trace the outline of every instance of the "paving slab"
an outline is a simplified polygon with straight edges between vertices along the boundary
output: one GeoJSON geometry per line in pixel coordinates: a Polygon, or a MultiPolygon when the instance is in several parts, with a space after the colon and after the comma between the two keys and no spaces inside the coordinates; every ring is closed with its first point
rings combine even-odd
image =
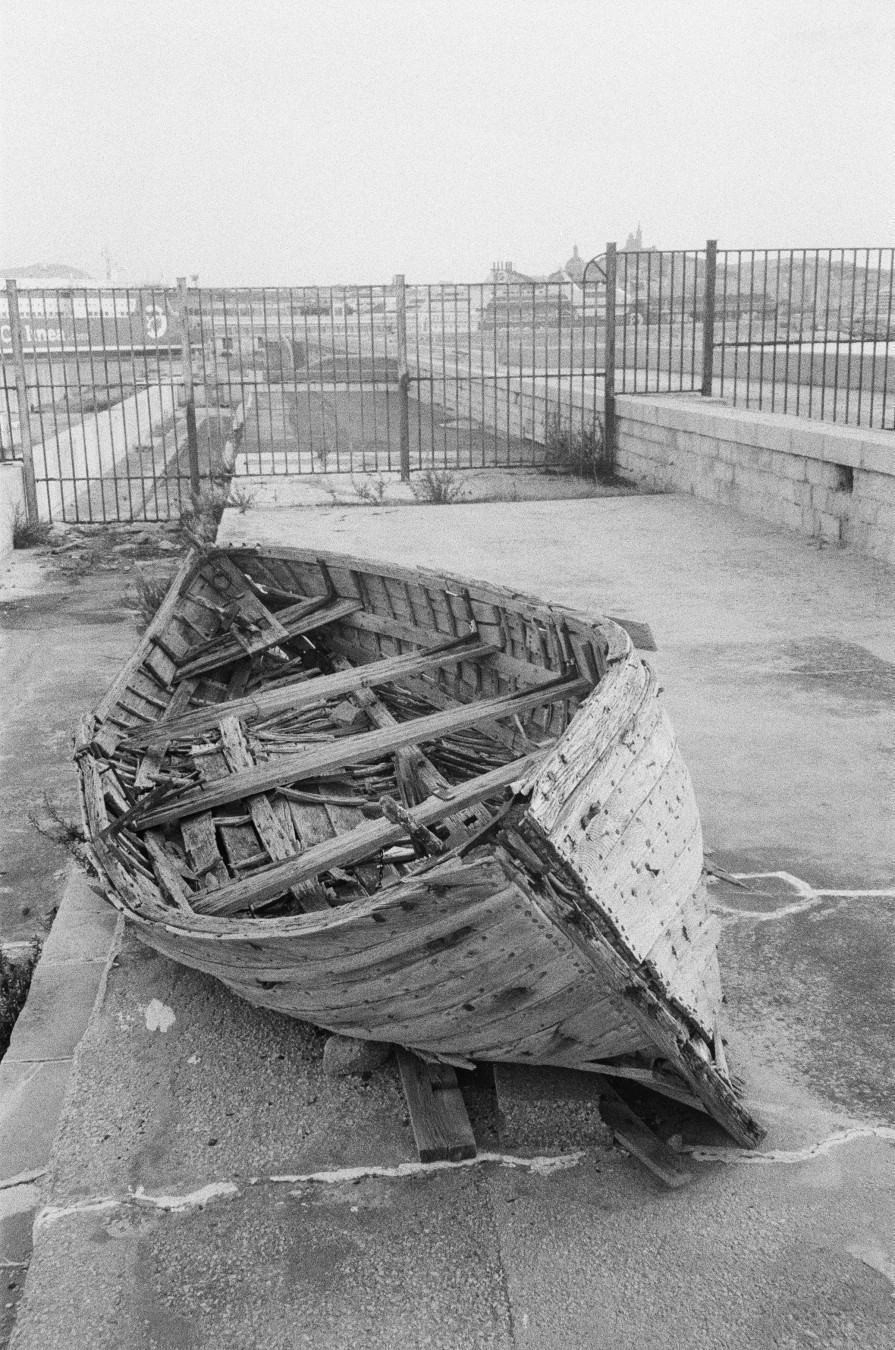
{"type": "Polygon", "coordinates": [[[622,1152],[599,1142],[555,1160],[516,1158],[412,1174],[412,1138],[393,1063],[361,1079],[330,1079],[323,1073],[321,1033],[242,1003],[208,978],[176,967],[124,938],[80,1047],[35,1226],[35,1252],[13,1350],[199,1347],[512,1346],[535,1350],[715,1350],[719,1347],[889,1347],[895,1339],[895,1080],[891,962],[894,904],[891,797],[895,718],[887,695],[895,663],[895,571],[843,549],[829,549],[683,497],[429,507],[227,512],[223,538],[325,547],[470,575],[650,624],[659,650],[651,654],[694,777],[712,856],[748,888],[715,883],[730,1060],[770,1133],[757,1158],[730,1147],[706,1121],[681,1107],[677,1124],[694,1182],[669,1192],[622,1152]]]}

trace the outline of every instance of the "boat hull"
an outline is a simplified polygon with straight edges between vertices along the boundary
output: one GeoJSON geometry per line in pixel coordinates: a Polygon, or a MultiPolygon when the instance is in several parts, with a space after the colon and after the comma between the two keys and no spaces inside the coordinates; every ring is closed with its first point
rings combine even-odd
{"type": "MultiPolygon", "coordinates": [[[[243,911],[224,918],[221,897],[293,888],[304,858],[316,857],[311,839],[294,838],[289,853],[244,880],[184,869],[170,881],[160,828],[169,828],[178,811],[194,821],[209,817],[221,836],[234,828],[200,807],[238,793],[237,780],[190,789],[177,806],[145,811],[140,835],[139,794],[126,792],[115,824],[106,776],[125,762],[120,745],[151,744],[181,672],[209,659],[193,634],[208,596],[208,556],[189,559],[142,645],[79,736],[78,753],[91,861],[140,939],[170,958],[213,976],[245,1000],[350,1036],[393,1042],[446,1062],[508,1061],[593,1069],[612,1064],[660,1065],[742,1142],[755,1143],[762,1132],[739,1102],[724,1065],[718,1022],[721,1000],[715,933],[702,879],[702,840],[694,794],[652,672],[636,655],[626,634],[612,623],[472,583],[295,550],[221,554],[269,598],[283,580],[283,595],[327,596],[335,616],[324,637],[338,670],[351,670],[424,652],[434,639],[501,636],[485,654],[401,682],[453,717],[478,698],[529,697],[545,680],[580,677],[553,695],[537,725],[502,715],[492,728],[509,766],[501,769],[512,829],[494,830],[473,850],[454,849],[377,883],[372,893],[319,911],[268,917],[243,911]],[[120,825],[136,812],[137,827],[124,854],[120,825]],[[176,905],[177,888],[198,887],[176,905]],[[143,680],[149,664],[156,693],[143,680]]],[[[251,766],[250,779],[264,790],[241,797],[263,837],[257,810],[273,800],[280,814],[302,786],[300,754],[278,778],[277,758],[251,766]]],[[[343,810],[346,840],[380,829],[343,810]]],[[[213,727],[219,713],[200,698],[189,727],[213,727]]],[[[464,791],[463,784],[436,790],[431,803],[464,791]]],[[[335,762],[339,746],[318,751],[316,763],[335,762]]],[[[476,822],[457,812],[460,838],[476,822]]]]}

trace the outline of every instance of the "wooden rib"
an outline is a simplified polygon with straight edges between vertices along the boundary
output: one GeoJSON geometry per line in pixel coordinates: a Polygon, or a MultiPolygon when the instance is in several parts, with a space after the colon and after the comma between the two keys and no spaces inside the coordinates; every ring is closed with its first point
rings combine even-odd
{"type": "MultiPolygon", "coordinates": [[[[310,632],[326,625],[340,621],[360,607],[358,601],[346,600],[328,603],[326,597],[321,597],[314,601],[279,611],[278,617],[281,622],[281,632],[277,635],[267,635],[262,643],[252,648],[255,654],[290,638],[310,632]]],[[[223,639],[213,651],[182,664],[171,678],[176,682],[191,676],[197,675],[230,663],[245,655],[246,647],[235,639],[223,639]]]]}
{"type": "Polygon", "coordinates": [[[267,791],[281,784],[288,785],[349,764],[371,760],[410,744],[437,739],[450,731],[513,715],[550,701],[583,692],[591,686],[585,681],[563,681],[527,694],[516,694],[464,705],[395,725],[320,745],[298,754],[280,757],[279,762],[263,765],[189,792],[172,804],[151,810],[135,821],[140,829],[181,818],[255,793],[267,791]]]}
{"type": "MultiPolygon", "coordinates": [[[[486,645],[465,639],[420,652],[390,658],[364,666],[352,667],[310,680],[301,680],[285,686],[232,700],[225,705],[226,713],[242,718],[248,716],[255,717],[274,712],[298,709],[321,700],[349,694],[357,690],[389,683],[404,676],[439,667],[457,660],[474,661],[490,655],[493,649],[486,645]]],[[[213,728],[220,719],[215,709],[201,709],[180,716],[176,722],[166,717],[166,725],[143,728],[124,743],[129,747],[150,746],[160,739],[170,739],[171,735],[192,736],[213,728]]]]}
{"type": "Polygon", "coordinates": [[[429,1064],[405,1048],[397,1047],[397,1058],[420,1162],[457,1161],[476,1157],[476,1142],[458,1084],[455,1070],[447,1064],[429,1064]]]}
{"type": "MultiPolygon", "coordinates": [[[[347,834],[317,844],[291,859],[285,860],[250,879],[229,884],[210,894],[204,912],[219,915],[231,914],[250,905],[259,905],[278,897],[301,882],[315,877],[332,866],[348,866],[406,838],[405,830],[384,820],[363,821],[347,834]]],[[[533,768],[542,756],[528,755],[452,789],[449,796],[432,797],[410,812],[414,822],[425,826],[432,824],[499,793],[533,768]]]]}

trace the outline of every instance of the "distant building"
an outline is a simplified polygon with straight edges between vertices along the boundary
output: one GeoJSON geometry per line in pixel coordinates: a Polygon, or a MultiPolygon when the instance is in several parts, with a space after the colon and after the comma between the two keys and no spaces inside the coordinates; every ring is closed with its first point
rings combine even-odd
{"type": "Polygon", "coordinates": [[[644,250],[642,230],[639,221],[635,232],[629,234],[625,243],[624,248],[624,252],[638,252],[644,250]]]}

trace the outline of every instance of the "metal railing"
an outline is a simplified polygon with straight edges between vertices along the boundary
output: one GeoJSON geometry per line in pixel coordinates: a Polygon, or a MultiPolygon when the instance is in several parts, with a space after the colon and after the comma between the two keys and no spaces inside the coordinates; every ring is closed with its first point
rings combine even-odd
{"type": "Polygon", "coordinates": [[[410,285],[399,275],[391,285],[234,289],[176,287],[21,289],[10,282],[0,304],[3,401],[0,405],[0,457],[24,459],[29,514],[70,522],[175,518],[204,484],[225,477],[238,439],[241,473],[269,475],[374,475],[415,470],[537,466],[550,462],[558,444],[603,422],[610,464],[618,393],[701,394],[742,406],[877,428],[895,428],[895,315],[893,311],[893,249],[722,251],[710,240],[702,250],[618,252],[612,243],[577,276],[534,281],[497,267],[487,283],[410,285]]]}
{"type": "Polygon", "coordinates": [[[874,428],[895,429],[895,312],[893,308],[895,248],[864,248],[860,249],[733,250],[718,252],[715,285],[713,361],[708,391],[737,405],[874,428]]]}

